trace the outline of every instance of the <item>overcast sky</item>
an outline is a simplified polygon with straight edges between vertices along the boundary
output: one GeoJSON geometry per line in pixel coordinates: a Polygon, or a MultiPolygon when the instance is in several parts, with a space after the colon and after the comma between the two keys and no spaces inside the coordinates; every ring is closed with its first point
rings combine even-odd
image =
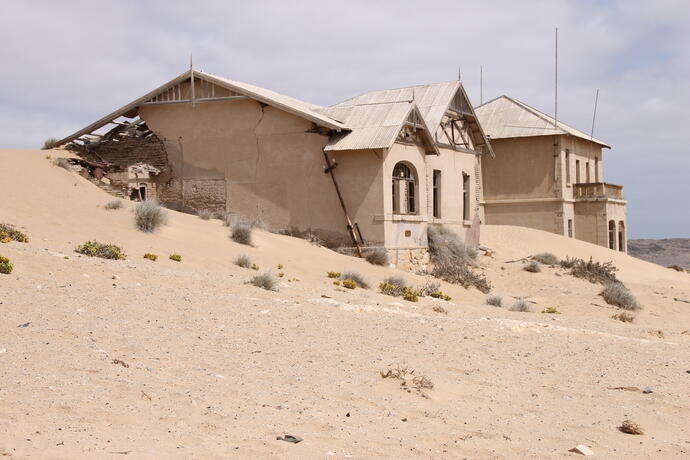
{"type": "Polygon", "coordinates": [[[375,2],[273,1],[18,1],[0,0],[0,61],[4,70],[0,87],[0,148],[38,148],[45,138],[65,136],[185,71],[193,52],[195,68],[257,85],[324,106],[366,91],[456,79],[460,68],[463,82],[474,105],[480,104],[479,67],[484,67],[484,101],[506,93],[552,115],[554,91],[554,28],[559,27],[559,119],[584,131],[591,130],[595,91],[601,89],[594,135],[614,146],[604,152],[604,180],[625,185],[630,238],[690,237],[690,162],[687,145],[690,97],[690,1],[410,1],[375,2]]]}

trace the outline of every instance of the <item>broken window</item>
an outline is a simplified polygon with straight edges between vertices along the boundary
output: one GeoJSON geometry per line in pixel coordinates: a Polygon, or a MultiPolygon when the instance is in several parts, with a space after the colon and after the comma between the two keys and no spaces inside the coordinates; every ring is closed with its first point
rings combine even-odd
{"type": "Polygon", "coordinates": [[[442,217],[441,216],[441,170],[433,170],[433,176],[432,180],[433,188],[433,217],[438,218],[442,217]]]}
{"type": "Polygon", "coordinates": [[[614,220],[610,220],[608,225],[609,229],[609,248],[613,250],[617,249],[616,248],[616,224],[614,220]]]}
{"type": "Polygon", "coordinates": [[[416,214],[417,210],[417,178],[416,173],[413,167],[406,163],[400,162],[394,167],[392,181],[393,214],[416,214]]]}
{"type": "Polygon", "coordinates": [[[462,173],[463,191],[463,220],[469,220],[470,218],[470,176],[464,172],[462,173]]]}

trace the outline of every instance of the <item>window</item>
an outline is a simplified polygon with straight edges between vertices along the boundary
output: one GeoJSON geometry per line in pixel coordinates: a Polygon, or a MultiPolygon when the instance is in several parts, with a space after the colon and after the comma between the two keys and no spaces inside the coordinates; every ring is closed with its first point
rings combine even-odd
{"type": "Polygon", "coordinates": [[[463,193],[463,220],[469,220],[470,218],[470,176],[464,172],[462,173],[463,193]]]}
{"type": "Polygon", "coordinates": [[[580,161],[578,160],[576,160],[575,164],[576,172],[575,170],[576,176],[576,183],[580,183],[580,161]]]}
{"type": "Polygon", "coordinates": [[[608,234],[609,238],[609,248],[613,250],[617,249],[616,248],[616,224],[614,220],[610,220],[609,223],[609,230],[608,234]]]}
{"type": "Polygon", "coordinates": [[[568,219],[567,223],[568,229],[568,237],[572,238],[573,236],[573,221],[572,219],[568,219]]]}
{"type": "Polygon", "coordinates": [[[392,181],[393,214],[416,214],[417,210],[417,182],[416,173],[411,165],[400,162],[394,167],[392,181]]]}
{"type": "Polygon", "coordinates": [[[571,170],[570,159],[570,153],[568,149],[566,149],[565,152],[565,166],[566,172],[565,170],[566,180],[566,184],[570,184],[571,182],[571,173],[570,168],[571,170]]]}
{"type": "Polygon", "coordinates": [[[625,246],[626,248],[625,239],[625,225],[623,221],[619,221],[618,240],[618,247],[619,251],[624,252],[625,252],[625,246]]]}
{"type": "Polygon", "coordinates": [[[585,166],[586,182],[589,183],[590,183],[590,163],[586,161],[585,166]]]}
{"type": "Polygon", "coordinates": [[[595,157],[595,166],[594,164],[595,172],[595,182],[599,183],[599,158],[597,157],[595,157]]]}
{"type": "Polygon", "coordinates": [[[433,170],[433,176],[432,180],[433,188],[433,217],[437,218],[441,218],[441,170],[433,170]]]}

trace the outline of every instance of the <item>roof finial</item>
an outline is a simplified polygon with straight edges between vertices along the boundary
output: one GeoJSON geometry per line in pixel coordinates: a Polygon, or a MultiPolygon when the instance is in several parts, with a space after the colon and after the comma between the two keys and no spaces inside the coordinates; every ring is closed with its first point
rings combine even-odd
{"type": "Polygon", "coordinates": [[[458,81],[461,81],[461,71],[459,66],[458,69],[458,81]]]}

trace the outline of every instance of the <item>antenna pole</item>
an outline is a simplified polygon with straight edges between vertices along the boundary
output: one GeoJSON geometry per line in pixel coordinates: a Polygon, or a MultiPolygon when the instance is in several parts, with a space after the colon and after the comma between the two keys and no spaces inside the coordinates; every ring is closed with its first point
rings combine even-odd
{"type": "Polygon", "coordinates": [[[461,74],[460,67],[458,67],[458,81],[461,81],[461,74]]]}
{"type": "Polygon", "coordinates": [[[557,129],[558,125],[558,27],[555,30],[555,88],[554,113],[554,125],[557,129]]]}
{"type": "Polygon", "coordinates": [[[483,103],[483,66],[480,66],[480,105],[484,104],[483,103]]]}
{"type": "Polygon", "coordinates": [[[195,106],[195,84],[194,80],[193,63],[193,56],[190,52],[190,68],[191,90],[191,102],[193,109],[195,106]]]}
{"type": "Polygon", "coordinates": [[[590,141],[592,141],[593,137],[595,122],[597,110],[598,103],[599,89],[597,89],[596,92],[594,108],[592,124],[591,132],[590,137],[590,141]]]}

